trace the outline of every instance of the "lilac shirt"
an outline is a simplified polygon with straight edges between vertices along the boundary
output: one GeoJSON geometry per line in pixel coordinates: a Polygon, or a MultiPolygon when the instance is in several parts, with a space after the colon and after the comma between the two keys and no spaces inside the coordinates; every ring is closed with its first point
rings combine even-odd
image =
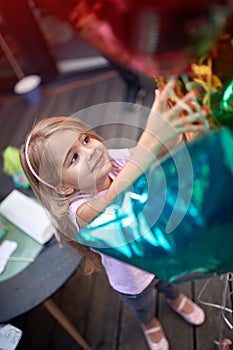
{"type": "MultiPolygon", "coordinates": [[[[102,260],[102,263],[105,268],[109,281],[110,285],[117,291],[125,294],[129,294],[133,295],[141,293],[144,289],[148,286],[155,276],[152,274],[116,259],[98,252],[101,256],[102,260]]],[[[109,150],[110,157],[113,161],[113,167],[109,175],[113,179],[116,177],[129,158],[130,154],[128,149],[115,149],[113,150],[109,150]]],[[[78,232],[80,230],[79,226],[76,220],[76,213],[79,207],[85,202],[99,197],[103,195],[107,190],[101,192],[94,196],[88,195],[80,195],[73,199],[72,203],[70,204],[69,211],[70,218],[76,227],[78,232]]]]}

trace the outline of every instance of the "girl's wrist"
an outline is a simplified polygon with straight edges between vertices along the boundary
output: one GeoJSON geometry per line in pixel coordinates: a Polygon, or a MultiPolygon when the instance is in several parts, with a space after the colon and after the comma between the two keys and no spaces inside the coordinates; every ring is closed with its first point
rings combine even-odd
{"type": "Polygon", "coordinates": [[[141,149],[141,148],[145,148],[146,149],[151,153],[151,152],[156,155],[158,154],[163,146],[163,143],[154,135],[149,131],[147,130],[145,130],[139,140],[138,144],[136,147],[137,149],[137,146],[141,149]]]}

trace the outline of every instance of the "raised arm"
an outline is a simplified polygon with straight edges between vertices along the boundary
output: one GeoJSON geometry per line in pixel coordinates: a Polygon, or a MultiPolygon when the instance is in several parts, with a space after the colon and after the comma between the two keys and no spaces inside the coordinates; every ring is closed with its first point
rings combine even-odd
{"type": "Polygon", "coordinates": [[[194,132],[199,132],[204,130],[203,125],[197,124],[192,124],[201,116],[197,113],[190,116],[180,115],[183,110],[183,103],[188,103],[195,97],[193,92],[187,94],[183,99],[181,104],[177,104],[169,110],[167,107],[167,103],[169,95],[169,90],[172,86],[173,83],[169,83],[162,92],[157,90],[154,102],[149,115],[145,129],[131,155],[129,160],[112,183],[106,194],[102,197],[83,204],[78,210],[77,215],[77,219],[80,225],[84,226],[92,220],[110,203],[117,197],[117,195],[125,190],[143,174],[157,157],[162,148],[171,140],[178,136],[180,134],[191,131],[194,132]]]}

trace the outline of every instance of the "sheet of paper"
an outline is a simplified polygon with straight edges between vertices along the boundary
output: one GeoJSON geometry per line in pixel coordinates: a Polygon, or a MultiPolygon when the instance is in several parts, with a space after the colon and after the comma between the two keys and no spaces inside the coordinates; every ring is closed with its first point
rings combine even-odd
{"type": "Polygon", "coordinates": [[[22,331],[19,329],[15,327],[10,324],[5,324],[7,325],[0,325],[0,349],[3,350],[12,350],[16,349],[22,335],[22,331]]]}
{"type": "Polygon", "coordinates": [[[6,267],[9,258],[13,252],[14,252],[17,247],[17,243],[13,241],[5,240],[0,246],[0,275],[5,269],[5,265],[6,267]]]}
{"type": "Polygon", "coordinates": [[[25,195],[17,190],[13,190],[0,204],[0,212],[3,216],[30,236],[37,241],[42,244],[46,243],[52,236],[54,232],[52,227],[48,216],[45,210],[39,203],[25,195]]]}

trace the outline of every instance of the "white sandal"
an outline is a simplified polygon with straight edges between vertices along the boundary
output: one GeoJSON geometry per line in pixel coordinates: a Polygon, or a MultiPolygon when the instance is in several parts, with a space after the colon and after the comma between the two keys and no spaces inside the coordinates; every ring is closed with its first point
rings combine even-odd
{"type": "Polygon", "coordinates": [[[184,320],[193,325],[201,325],[205,320],[205,314],[203,310],[196,304],[190,299],[186,297],[186,296],[182,294],[182,299],[178,307],[177,308],[175,307],[171,304],[171,300],[167,300],[168,303],[174,311],[180,315],[184,320]],[[193,310],[192,312],[187,314],[182,311],[184,306],[187,301],[192,306],[193,310]]]}
{"type": "Polygon", "coordinates": [[[147,329],[146,330],[144,326],[143,328],[144,334],[147,341],[148,345],[151,350],[169,350],[169,345],[167,339],[163,336],[160,341],[155,343],[150,339],[149,335],[156,332],[161,331],[161,326],[158,326],[153,328],[147,329]]]}

